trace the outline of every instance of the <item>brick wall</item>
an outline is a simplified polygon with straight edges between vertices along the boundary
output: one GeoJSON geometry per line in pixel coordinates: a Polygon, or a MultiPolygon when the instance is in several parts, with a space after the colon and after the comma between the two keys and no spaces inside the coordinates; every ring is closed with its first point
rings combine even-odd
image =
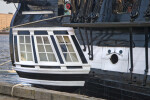
{"type": "Polygon", "coordinates": [[[13,16],[13,14],[0,14],[0,30],[2,30],[10,26],[10,23],[13,16]]]}

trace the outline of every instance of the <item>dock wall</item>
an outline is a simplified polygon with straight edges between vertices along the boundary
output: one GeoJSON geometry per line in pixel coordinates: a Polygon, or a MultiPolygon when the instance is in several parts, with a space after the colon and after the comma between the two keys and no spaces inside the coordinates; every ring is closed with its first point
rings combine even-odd
{"type": "Polygon", "coordinates": [[[15,97],[28,99],[37,100],[103,100],[103,99],[91,97],[86,96],[77,94],[68,93],[64,92],[60,92],[52,90],[49,90],[38,88],[26,86],[16,86],[14,87],[15,84],[4,83],[0,83],[0,94],[9,95],[9,96],[13,95],[15,97]],[[13,92],[12,90],[13,88],[13,92]]]}

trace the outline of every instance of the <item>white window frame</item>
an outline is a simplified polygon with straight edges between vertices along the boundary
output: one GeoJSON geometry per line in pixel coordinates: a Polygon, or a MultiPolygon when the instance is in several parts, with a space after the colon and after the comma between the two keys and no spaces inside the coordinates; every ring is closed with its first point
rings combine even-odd
{"type": "MultiPolygon", "coordinates": [[[[17,39],[18,50],[19,62],[25,64],[28,62],[32,64],[36,63],[35,62],[34,54],[33,50],[33,46],[32,43],[33,45],[31,35],[17,35],[18,41],[17,39]],[[32,61],[22,61],[21,58],[20,43],[20,38],[18,37],[22,36],[26,37],[24,36],[29,36],[30,38],[30,42],[32,55],[32,61]]],[[[26,49],[26,46],[25,47],[26,49]]]]}
{"type": "MultiPolygon", "coordinates": [[[[70,65],[74,64],[75,66],[81,64],[82,64],[82,62],[78,52],[72,39],[70,35],[65,35],[57,34],[59,35],[54,35],[55,41],[56,39],[56,43],[57,45],[63,60],[66,65],[70,65]],[[78,61],[79,62],[66,62],[66,60],[64,56],[61,48],[59,42],[57,38],[57,36],[67,36],[70,40],[71,43],[74,50],[75,55],[76,54],[78,61]]],[[[63,40],[64,42],[64,39],[63,40]]],[[[68,48],[67,49],[68,51],[68,48]]],[[[69,53],[70,53],[70,52],[69,51],[69,53]]],[[[72,61],[72,58],[71,59],[72,61]]]]}
{"type": "MultiPolygon", "coordinates": [[[[54,47],[50,37],[50,35],[34,35],[34,39],[35,47],[36,51],[37,59],[40,65],[46,65],[47,64],[56,66],[55,65],[59,66],[57,65],[61,63],[60,62],[58,58],[57,54],[54,47]],[[53,53],[56,59],[56,62],[50,61],[40,61],[39,52],[38,53],[38,49],[37,45],[38,47],[37,42],[36,36],[37,38],[38,36],[43,37],[48,37],[51,47],[53,51],[53,53]]],[[[47,53],[46,51],[45,53],[47,53]]],[[[42,42],[43,42],[43,41],[42,40],[42,42]]],[[[44,49],[45,49],[45,48],[44,47],[44,49]]]]}

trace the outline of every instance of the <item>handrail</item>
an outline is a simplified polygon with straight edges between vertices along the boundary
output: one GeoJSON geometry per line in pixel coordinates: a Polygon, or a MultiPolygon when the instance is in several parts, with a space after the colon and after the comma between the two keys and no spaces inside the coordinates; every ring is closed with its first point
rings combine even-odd
{"type": "Polygon", "coordinates": [[[119,28],[117,27],[122,28],[137,27],[150,27],[150,22],[103,22],[99,23],[63,23],[62,25],[65,27],[80,27],[95,28],[119,28]]]}

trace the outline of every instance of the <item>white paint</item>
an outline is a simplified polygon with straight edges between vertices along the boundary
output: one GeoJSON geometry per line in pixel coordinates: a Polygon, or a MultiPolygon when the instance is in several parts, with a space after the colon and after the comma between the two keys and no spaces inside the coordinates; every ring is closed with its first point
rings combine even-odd
{"type": "Polygon", "coordinates": [[[45,85],[58,86],[84,86],[85,82],[86,81],[57,81],[43,80],[30,79],[24,78],[20,78],[22,81],[33,84],[38,84],[45,85]]]}
{"type": "MultiPolygon", "coordinates": [[[[94,68],[104,70],[110,71],[119,72],[129,73],[130,72],[129,68],[130,70],[130,51],[129,49],[131,48],[121,47],[102,47],[94,46],[94,60],[89,60],[89,58],[88,51],[84,52],[85,55],[88,61],[91,66],[91,68],[94,68]],[[110,60],[111,55],[114,54],[114,50],[116,55],[117,54],[119,58],[119,60],[117,64],[112,64],[112,62],[110,60]],[[108,50],[111,50],[112,52],[112,54],[108,55],[108,50]],[[123,54],[119,55],[119,50],[122,50],[123,52],[123,54]]],[[[145,68],[145,48],[141,47],[137,47],[133,48],[133,67],[134,65],[133,73],[140,74],[144,74],[145,68]]],[[[149,71],[148,75],[150,75],[150,68],[149,71]]],[[[149,61],[149,66],[150,64],[150,59],[149,61]]],[[[150,49],[149,47],[149,51],[150,53],[150,49]]],[[[82,47],[83,49],[83,46],[82,47]]]]}
{"type": "Polygon", "coordinates": [[[15,69],[17,71],[25,72],[30,73],[37,73],[52,74],[89,74],[90,67],[87,67],[87,66],[82,69],[63,69],[65,68],[59,69],[47,69],[39,68],[41,69],[33,68],[29,68],[16,66],[15,69]]]}
{"type": "Polygon", "coordinates": [[[32,30],[35,31],[33,30],[38,31],[68,31],[70,34],[70,31],[73,31],[73,28],[69,27],[36,27],[32,28],[28,27],[22,27],[24,28],[21,27],[19,28],[13,28],[13,31],[16,31],[14,30],[19,31],[28,31],[32,30]]]}
{"type": "Polygon", "coordinates": [[[53,14],[53,11],[23,11],[22,13],[23,15],[30,14],[30,15],[33,14],[53,14]]]}

